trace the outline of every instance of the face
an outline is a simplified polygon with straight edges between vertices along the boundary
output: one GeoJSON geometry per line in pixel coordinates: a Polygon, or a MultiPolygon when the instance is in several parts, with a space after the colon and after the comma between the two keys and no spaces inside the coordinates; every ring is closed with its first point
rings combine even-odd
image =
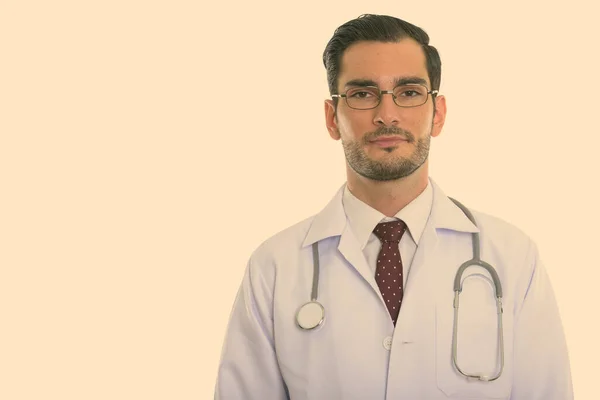
{"type": "MultiPolygon", "coordinates": [[[[403,178],[412,174],[427,162],[431,137],[439,135],[444,122],[446,109],[444,96],[437,96],[435,108],[430,94],[426,103],[418,107],[404,108],[397,106],[391,95],[384,94],[379,105],[375,108],[367,110],[359,110],[348,107],[345,99],[339,97],[336,111],[332,100],[326,100],[325,107],[327,127],[331,137],[342,142],[347,162],[353,172],[371,180],[380,181],[389,181],[403,178]]],[[[345,93],[347,89],[366,85],[375,86],[382,90],[392,90],[403,82],[412,83],[422,82],[430,91],[431,86],[428,76],[425,56],[419,44],[411,39],[404,39],[398,43],[360,42],[353,45],[346,50],[342,58],[340,72],[338,79],[338,93],[345,93]]]]}

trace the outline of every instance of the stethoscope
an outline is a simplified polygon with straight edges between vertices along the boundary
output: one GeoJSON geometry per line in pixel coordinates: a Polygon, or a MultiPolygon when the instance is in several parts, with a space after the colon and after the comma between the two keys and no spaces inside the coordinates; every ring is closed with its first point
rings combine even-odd
{"type": "MultiPolygon", "coordinates": [[[[502,317],[503,310],[502,305],[502,288],[500,280],[496,271],[490,264],[480,259],[480,247],[479,232],[472,233],[473,253],[473,258],[462,264],[457,271],[454,281],[454,290],[455,294],[453,303],[454,311],[452,354],[453,365],[460,374],[468,378],[473,378],[482,381],[493,381],[499,378],[502,373],[504,366],[504,347],[502,317]],[[494,285],[498,319],[498,333],[500,349],[500,368],[495,376],[489,377],[489,376],[465,372],[458,366],[457,355],[459,295],[462,291],[462,283],[461,279],[465,269],[471,266],[478,266],[482,267],[488,271],[492,278],[494,285]]],[[[318,241],[312,244],[313,254],[313,262],[314,268],[311,297],[310,301],[301,306],[296,316],[297,325],[304,330],[312,330],[322,325],[325,319],[325,311],[323,306],[318,300],[319,258],[318,241]]],[[[473,223],[477,227],[475,219],[469,210],[457,200],[450,198],[465,214],[473,223]]]]}

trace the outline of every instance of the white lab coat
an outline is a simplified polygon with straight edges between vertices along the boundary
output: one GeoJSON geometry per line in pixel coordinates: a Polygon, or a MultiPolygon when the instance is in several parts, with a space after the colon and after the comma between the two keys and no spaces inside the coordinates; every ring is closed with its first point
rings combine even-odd
{"type": "MultiPolygon", "coordinates": [[[[219,367],[215,395],[217,400],[331,400],[470,399],[565,400],[573,398],[568,354],[560,318],[551,285],[534,243],[521,231],[500,219],[471,210],[480,228],[476,227],[431,179],[433,190],[432,209],[411,267],[397,324],[394,328],[372,272],[347,221],[342,204],[343,186],[320,213],[277,234],[264,242],[251,256],[230,317],[219,367]],[[496,268],[503,286],[504,370],[500,378],[492,382],[469,381],[455,371],[451,358],[453,330],[453,282],[458,267],[472,256],[472,232],[480,232],[481,258],[496,268]],[[313,274],[312,244],[319,241],[320,263],[319,300],[326,310],[326,320],[313,331],[302,331],[296,324],[295,316],[300,306],[310,300],[313,274]]],[[[492,375],[499,364],[497,353],[497,313],[492,288],[483,269],[472,267],[466,270],[463,291],[460,298],[458,364],[466,371],[492,375]]]]}

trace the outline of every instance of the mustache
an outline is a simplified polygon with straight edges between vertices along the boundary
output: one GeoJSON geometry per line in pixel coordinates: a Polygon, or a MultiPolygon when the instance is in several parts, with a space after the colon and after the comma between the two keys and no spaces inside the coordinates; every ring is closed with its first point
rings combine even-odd
{"type": "Polygon", "coordinates": [[[398,127],[381,127],[375,131],[367,133],[363,138],[366,142],[375,140],[380,137],[385,136],[398,136],[405,140],[409,142],[414,142],[415,139],[413,134],[408,131],[398,127]]]}

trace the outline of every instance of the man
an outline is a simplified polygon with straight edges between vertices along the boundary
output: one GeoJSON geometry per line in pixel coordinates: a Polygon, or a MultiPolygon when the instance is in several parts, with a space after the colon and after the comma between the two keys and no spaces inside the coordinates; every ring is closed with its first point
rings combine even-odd
{"type": "Polygon", "coordinates": [[[522,231],[499,219],[480,212],[466,210],[445,195],[428,174],[429,140],[441,133],[446,113],[445,98],[439,94],[441,64],[437,50],[428,44],[428,35],[416,26],[389,16],[364,15],[337,28],[323,55],[332,100],[325,100],[326,125],[332,139],[340,140],[346,156],[347,181],[320,213],[269,238],[252,254],[231,315],[218,372],[215,399],[299,400],[370,399],[464,399],[561,400],[573,398],[568,353],[553,291],[535,244],[522,231]],[[475,260],[458,279],[460,297],[455,300],[455,278],[462,263],[478,256],[489,265],[475,260]],[[478,233],[480,245],[474,248],[478,233]]]}

